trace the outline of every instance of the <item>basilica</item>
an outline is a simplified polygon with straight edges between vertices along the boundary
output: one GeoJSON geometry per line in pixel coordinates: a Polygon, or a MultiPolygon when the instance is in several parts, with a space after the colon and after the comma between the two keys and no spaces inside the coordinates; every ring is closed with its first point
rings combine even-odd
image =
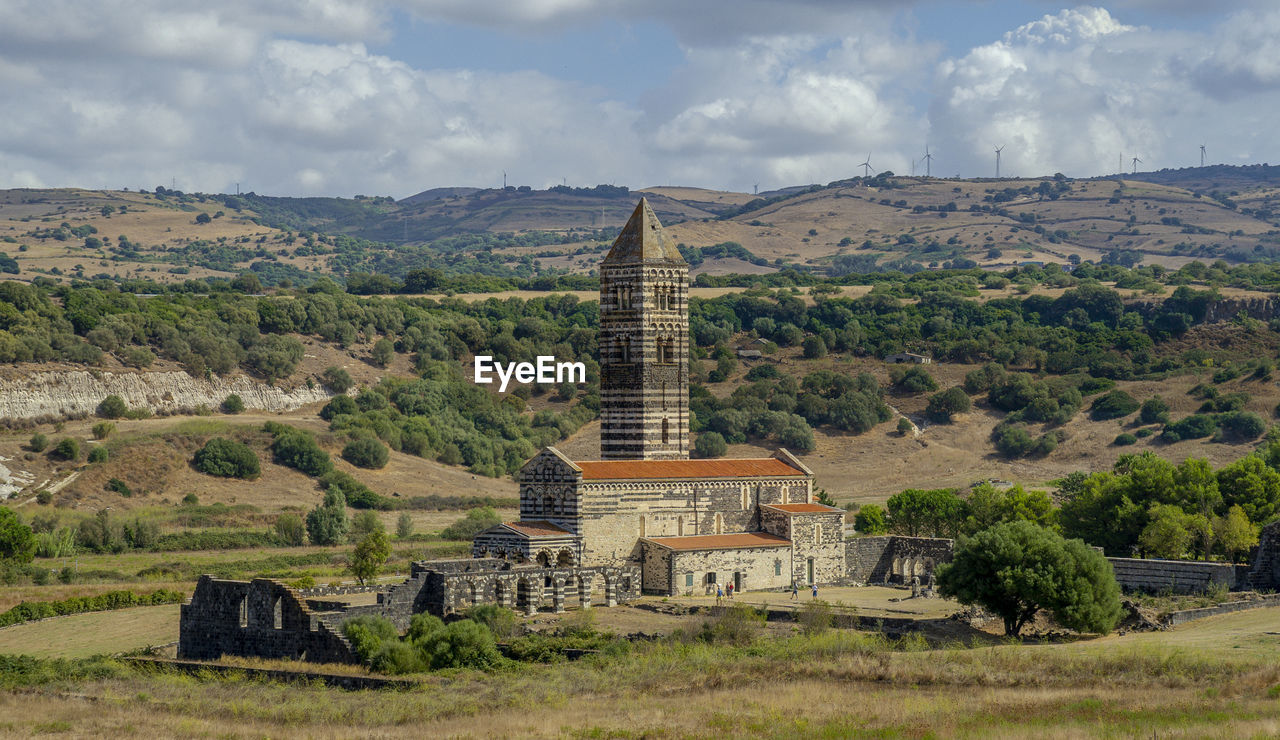
{"type": "Polygon", "coordinates": [[[598,460],[572,460],[552,446],[535,455],[518,474],[520,519],[495,526],[475,537],[471,553],[478,558],[493,557],[551,567],[638,566],[644,593],[669,595],[708,592],[732,583],[736,590],[780,588],[841,580],[845,569],[843,511],[813,502],[813,473],[795,456],[782,448],[770,458],[689,459],[689,268],[646,200],[642,199],[600,266],[600,316],[601,448],[598,460]]]}

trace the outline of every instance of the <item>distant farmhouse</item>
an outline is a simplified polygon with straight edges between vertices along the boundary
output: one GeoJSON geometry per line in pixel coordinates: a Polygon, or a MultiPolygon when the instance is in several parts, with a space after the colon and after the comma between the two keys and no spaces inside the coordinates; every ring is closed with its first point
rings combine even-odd
{"type": "Polygon", "coordinates": [[[927,356],[908,352],[901,352],[899,353],[891,354],[885,357],[884,362],[892,364],[902,363],[921,364],[932,364],[931,358],[927,356]]]}

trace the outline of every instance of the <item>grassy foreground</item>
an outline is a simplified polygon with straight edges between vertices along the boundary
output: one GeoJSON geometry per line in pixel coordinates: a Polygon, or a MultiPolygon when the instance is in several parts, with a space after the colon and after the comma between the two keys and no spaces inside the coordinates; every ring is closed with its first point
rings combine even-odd
{"type": "Polygon", "coordinates": [[[890,642],[877,635],[838,631],[755,641],[741,646],[672,639],[571,663],[513,666],[494,673],[459,671],[427,675],[420,689],[404,692],[351,692],[238,678],[195,677],[139,670],[111,660],[6,664],[0,678],[0,733],[142,734],[232,737],[304,736],[455,737],[559,736],[580,737],[801,737],[1105,736],[1264,737],[1280,732],[1280,654],[1273,632],[1280,621],[1280,608],[1211,618],[1168,633],[1114,637],[1065,645],[926,648],[922,641],[890,642]]]}

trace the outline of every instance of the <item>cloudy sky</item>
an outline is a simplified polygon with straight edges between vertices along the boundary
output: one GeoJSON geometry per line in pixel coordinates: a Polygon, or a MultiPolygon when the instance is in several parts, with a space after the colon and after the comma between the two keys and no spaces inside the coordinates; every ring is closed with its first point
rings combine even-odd
{"type": "Polygon", "coordinates": [[[869,154],[873,169],[909,173],[930,147],[933,175],[991,176],[995,146],[1003,146],[1002,175],[1109,174],[1136,154],[1145,169],[1197,165],[1202,142],[1212,163],[1280,162],[1274,122],[1280,117],[1280,9],[1274,1],[1116,0],[1104,6],[1073,6],[1029,0],[213,0],[0,0],[0,187],[150,188],[175,183],[180,189],[289,195],[407,195],[439,185],[498,186],[505,169],[510,185],[679,184],[747,191],[834,180],[859,174],[869,154]]]}

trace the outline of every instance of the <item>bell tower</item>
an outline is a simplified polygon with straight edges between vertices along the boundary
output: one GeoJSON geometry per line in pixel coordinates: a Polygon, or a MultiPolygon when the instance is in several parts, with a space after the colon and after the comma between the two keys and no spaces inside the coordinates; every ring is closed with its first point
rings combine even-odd
{"type": "Polygon", "coordinates": [[[668,238],[649,204],[643,197],[600,266],[601,455],[603,459],[689,459],[688,369],[689,365],[688,314],[689,268],[673,242],[668,238]]]}

